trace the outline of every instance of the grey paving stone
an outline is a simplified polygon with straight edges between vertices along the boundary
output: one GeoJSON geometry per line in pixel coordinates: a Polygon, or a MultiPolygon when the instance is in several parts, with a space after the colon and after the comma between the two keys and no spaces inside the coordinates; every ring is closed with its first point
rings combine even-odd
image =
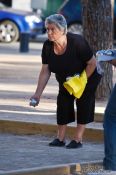
{"type": "MultiPolygon", "coordinates": [[[[46,166],[59,165],[72,163],[76,163],[102,160],[104,155],[103,150],[103,144],[101,144],[85,142],[83,147],[84,148],[67,150],[65,147],[61,148],[55,147],[49,147],[48,144],[53,138],[48,137],[40,135],[27,135],[29,136],[23,135],[22,135],[0,134],[0,171],[4,171],[17,170],[27,168],[42,167],[46,166]]],[[[68,144],[69,140],[67,140],[68,144]]]]}

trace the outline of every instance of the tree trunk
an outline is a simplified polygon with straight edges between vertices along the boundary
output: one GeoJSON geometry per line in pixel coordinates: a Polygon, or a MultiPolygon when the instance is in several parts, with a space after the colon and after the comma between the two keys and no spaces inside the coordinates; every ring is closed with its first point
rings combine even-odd
{"type": "MultiPolygon", "coordinates": [[[[113,46],[113,35],[112,14],[112,10],[111,1],[109,0],[81,0],[82,4],[82,11],[83,31],[84,36],[87,40],[95,53],[99,50],[112,48],[113,46]]],[[[102,63],[102,66],[104,70],[104,75],[98,87],[96,95],[96,98],[102,99],[106,98],[110,95],[113,83],[112,79],[113,75],[112,66],[108,63],[102,63]]]]}

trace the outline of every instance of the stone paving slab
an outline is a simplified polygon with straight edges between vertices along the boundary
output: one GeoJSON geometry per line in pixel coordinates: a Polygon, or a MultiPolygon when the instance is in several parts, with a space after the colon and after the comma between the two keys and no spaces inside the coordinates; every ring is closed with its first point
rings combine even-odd
{"type": "MultiPolygon", "coordinates": [[[[59,165],[65,164],[85,162],[94,161],[99,161],[103,159],[104,153],[103,148],[103,144],[92,142],[85,142],[83,143],[83,147],[79,149],[73,149],[69,150],[64,147],[60,148],[56,147],[50,147],[48,146],[49,142],[53,139],[53,137],[49,137],[42,135],[20,135],[4,134],[0,134],[0,171],[8,171],[17,170],[40,167],[59,165]]],[[[66,139],[67,143],[70,141],[66,139]]]]}

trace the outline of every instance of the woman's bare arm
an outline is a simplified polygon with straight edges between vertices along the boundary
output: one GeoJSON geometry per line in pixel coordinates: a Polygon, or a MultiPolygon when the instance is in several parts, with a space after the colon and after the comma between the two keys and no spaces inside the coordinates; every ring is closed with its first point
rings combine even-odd
{"type": "Polygon", "coordinates": [[[86,69],[85,70],[88,78],[91,76],[94,71],[96,67],[96,63],[97,65],[95,56],[93,56],[87,63],[86,69]]]}
{"type": "Polygon", "coordinates": [[[35,93],[31,98],[34,98],[40,100],[40,97],[48,81],[50,77],[51,73],[47,64],[43,64],[39,75],[37,87],[35,93]]]}

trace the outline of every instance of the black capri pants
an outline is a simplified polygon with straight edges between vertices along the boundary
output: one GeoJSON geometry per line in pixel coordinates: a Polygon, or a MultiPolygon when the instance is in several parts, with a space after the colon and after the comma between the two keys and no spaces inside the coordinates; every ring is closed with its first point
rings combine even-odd
{"type": "Polygon", "coordinates": [[[75,97],[74,96],[69,94],[67,90],[63,87],[63,83],[60,83],[59,81],[59,93],[57,97],[57,124],[62,125],[64,125],[75,121],[75,116],[74,103],[76,100],[77,116],[77,123],[80,124],[86,124],[94,121],[94,117],[95,101],[95,94],[96,90],[101,78],[101,75],[97,73],[98,74],[94,73],[93,74],[88,80],[88,82],[84,91],[80,99],[75,99],[75,97]]]}

